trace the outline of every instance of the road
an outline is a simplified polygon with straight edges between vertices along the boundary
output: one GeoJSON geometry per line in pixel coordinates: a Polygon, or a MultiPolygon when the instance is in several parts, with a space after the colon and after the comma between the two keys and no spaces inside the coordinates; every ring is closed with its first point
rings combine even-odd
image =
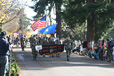
{"type": "Polygon", "coordinates": [[[37,57],[37,61],[33,61],[32,57],[31,50],[30,48],[26,48],[24,52],[19,48],[14,48],[14,53],[15,53],[20,67],[21,75],[22,76],[114,76],[114,63],[110,63],[105,61],[96,60],[88,58],[89,57],[80,56],[75,54],[71,54],[71,56],[70,61],[66,61],[66,54],[64,53],[61,54],[60,58],[55,58],[57,57],[52,58],[48,57],[43,57],[39,56],[37,57]]]}

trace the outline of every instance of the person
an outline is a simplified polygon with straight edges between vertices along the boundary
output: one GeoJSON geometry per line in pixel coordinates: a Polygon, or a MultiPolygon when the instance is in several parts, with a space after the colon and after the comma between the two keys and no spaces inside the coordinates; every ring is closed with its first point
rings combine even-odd
{"type": "Polygon", "coordinates": [[[80,54],[80,50],[81,42],[79,41],[78,40],[77,45],[76,51],[80,54]]]}
{"type": "Polygon", "coordinates": [[[2,31],[4,32],[1,32],[0,43],[0,76],[5,76],[6,73],[8,69],[8,58],[9,52],[11,49],[10,45],[6,39],[5,36],[6,38],[6,31],[2,31]]]}
{"type": "Polygon", "coordinates": [[[114,45],[113,47],[112,58],[112,62],[114,62],[114,45]]]}
{"type": "Polygon", "coordinates": [[[28,46],[27,45],[28,40],[25,34],[24,36],[25,42],[24,47],[28,46]]]}
{"type": "Polygon", "coordinates": [[[46,37],[44,37],[43,44],[44,45],[48,45],[49,43],[46,37]]]}
{"type": "Polygon", "coordinates": [[[108,56],[107,58],[108,62],[111,62],[112,57],[111,52],[111,48],[110,43],[111,43],[109,39],[107,39],[107,43],[106,44],[107,48],[107,52],[108,56]]]}
{"type": "Polygon", "coordinates": [[[37,45],[40,45],[40,37],[36,34],[37,45]]]}
{"type": "Polygon", "coordinates": [[[22,51],[24,51],[25,43],[25,37],[24,39],[23,34],[21,38],[20,38],[22,51]]]}
{"type": "Polygon", "coordinates": [[[82,44],[83,46],[83,53],[81,54],[86,55],[87,55],[87,47],[88,43],[85,39],[82,44]]]}
{"type": "Polygon", "coordinates": [[[19,37],[17,35],[16,40],[16,45],[18,48],[19,44],[19,37]]]}
{"type": "Polygon", "coordinates": [[[33,38],[31,42],[32,53],[33,55],[33,60],[38,60],[36,59],[37,55],[37,52],[35,48],[35,47],[37,44],[36,35],[33,35],[33,38]]]}
{"type": "Polygon", "coordinates": [[[31,37],[29,39],[30,45],[30,49],[31,47],[31,43],[33,39],[33,38],[32,34],[31,37]]]}
{"type": "MultiPolygon", "coordinates": [[[[54,45],[55,44],[54,39],[52,36],[49,40],[49,44],[52,45],[54,45]]],[[[50,53],[51,52],[52,55],[53,49],[51,49],[50,53]]],[[[54,55],[49,56],[52,57],[54,57],[54,55]]]]}
{"type": "MultiPolygon", "coordinates": [[[[59,39],[59,37],[57,37],[57,41],[56,39],[55,44],[60,45],[61,43],[59,39]]],[[[57,56],[55,57],[60,57],[60,53],[59,53],[55,55],[57,56]]]]}
{"type": "MultiPolygon", "coordinates": [[[[49,43],[47,38],[45,36],[43,40],[43,45],[48,45],[49,43]]],[[[43,56],[44,57],[45,57],[44,53],[43,56]]]]}
{"type": "Polygon", "coordinates": [[[94,59],[97,59],[95,60],[99,59],[99,46],[97,44],[94,49],[95,53],[94,52],[94,56],[95,54],[94,59]]]}
{"type": "Polygon", "coordinates": [[[91,58],[92,58],[95,52],[94,51],[94,41],[91,40],[89,44],[90,50],[89,49],[90,57],[91,58]]]}
{"type": "Polygon", "coordinates": [[[106,59],[106,54],[107,54],[105,50],[103,50],[103,61],[107,60],[106,59]]]}
{"type": "Polygon", "coordinates": [[[11,44],[12,40],[11,36],[9,36],[11,35],[7,36],[7,41],[8,39],[9,44],[11,44]]]}
{"type": "Polygon", "coordinates": [[[105,47],[105,44],[103,39],[101,39],[100,43],[101,41],[100,45],[99,58],[101,60],[103,60],[103,51],[105,47]]]}
{"type": "Polygon", "coordinates": [[[69,61],[70,56],[73,43],[74,42],[70,39],[69,35],[63,43],[65,46],[67,57],[67,61],[69,61]]]}

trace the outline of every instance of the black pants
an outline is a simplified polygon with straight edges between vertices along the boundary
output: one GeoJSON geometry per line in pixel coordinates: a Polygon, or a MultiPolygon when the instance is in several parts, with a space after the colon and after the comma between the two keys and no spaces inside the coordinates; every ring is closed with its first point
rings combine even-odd
{"type": "Polygon", "coordinates": [[[24,51],[24,45],[21,45],[22,51],[24,51]]]}
{"type": "Polygon", "coordinates": [[[108,61],[111,62],[112,58],[112,50],[108,50],[108,61]]]}

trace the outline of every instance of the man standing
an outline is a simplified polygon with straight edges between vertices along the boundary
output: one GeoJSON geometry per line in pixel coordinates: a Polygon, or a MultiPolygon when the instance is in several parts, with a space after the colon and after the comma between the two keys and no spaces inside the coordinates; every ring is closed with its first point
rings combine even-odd
{"type": "Polygon", "coordinates": [[[83,55],[87,55],[87,44],[88,44],[86,40],[84,40],[82,46],[83,44],[83,55]]]}
{"type": "Polygon", "coordinates": [[[5,37],[6,37],[6,31],[2,31],[4,32],[1,32],[0,43],[0,76],[5,76],[6,73],[8,68],[8,60],[9,50],[11,50],[10,44],[8,42],[5,37]]]}
{"type": "MultiPolygon", "coordinates": [[[[59,39],[59,37],[57,37],[57,41],[56,39],[55,44],[60,45],[61,43],[59,39]]],[[[59,53],[55,55],[57,56],[55,57],[60,57],[60,53],[59,53]]]]}
{"type": "Polygon", "coordinates": [[[28,37],[27,39],[26,35],[24,35],[25,43],[24,47],[27,47],[28,37]]]}
{"type": "MultiPolygon", "coordinates": [[[[54,39],[52,36],[49,40],[49,44],[52,45],[54,45],[55,44],[54,39]]],[[[54,55],[49,56],[52,57],[54,57],[54,55]]],[[[52,48],[51,50],[53,50],[52,48]]],[[[52,53],[52,52],[51,51],[51,53],[52,53]]]]}
{"type": "Polygon", "coordinates": [[[20,38],[22,51],[24,51],[25,43],[25,37],[24,39],[23,34],[21,38],[20,38]]]}
{"type": "Polygon", "coordinates": [[[16,46],[19,47],[19,37],[17,35],[16,40],[16,46]]]}
{"type": "Polygon", "coordinates": [[[32,52],[33,56],[33,60],[38,60],[36,59],[37,55],[37,52],[35,48],[35,47],[37,44],[36,35],[34,35],[32,40],[31,43],[32,52]]]}
{"type": "Polygon", "coordinates": [[[73,43],[74,42],[70,39],[69,35],[63,43],[65,46],[67,57],[67,61],[69,61],[69,58],[70,56],[73,43]]]}
{"type": "Polygon", "coordinates": [[[31,37],[29,39],[30,45],[30,49],[31,47],[31,45],[33,38],[32,34],[31,37]]]}

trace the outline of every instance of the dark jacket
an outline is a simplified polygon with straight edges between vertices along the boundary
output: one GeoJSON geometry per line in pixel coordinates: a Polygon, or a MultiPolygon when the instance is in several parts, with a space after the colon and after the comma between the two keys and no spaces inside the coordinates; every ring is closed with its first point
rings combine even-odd
{"type": "Polygon", "coordinates": [[[72,49],[73,47],[73,41],[71,40],[67,40],[67,39],[62,43],[66,46],[66,50],[68,47],[68,49],[72,49]]]}
{"type": "Polygon", "coordinates": [[[56,44],[60,45],[61,44],[60,40],[56,40],[55,43],[56,44]]]}
{"type": "Polygon", "coordinates": [[[9,55],[9,51],[11,50],[10,44],[8,42],[4,37],[0,37],[0,55],[5,56],[5,55],[9,55]]]}
{"type": "Polygon", "coordinates": [[[87,48],[88,47],[88,43],[89,42],[85,41],[83,43],[83,48],[87,48]]]}

